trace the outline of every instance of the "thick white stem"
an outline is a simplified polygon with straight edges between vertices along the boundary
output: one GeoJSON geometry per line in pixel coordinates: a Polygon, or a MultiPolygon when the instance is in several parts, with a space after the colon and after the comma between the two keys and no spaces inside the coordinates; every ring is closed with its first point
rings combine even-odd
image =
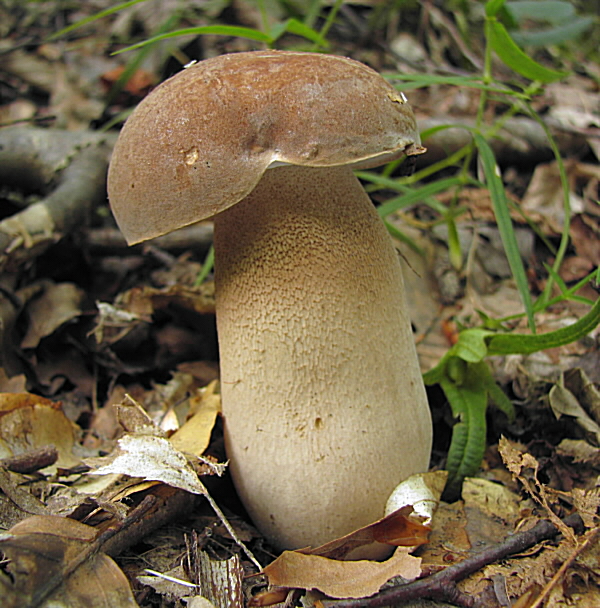
{"type": "Polygon", "coordinates": [[[410,474],[427,470],[431,446],[431,421],[405,304],[400,262],[389,236],[365,192],[348,168],[321,168],[281,167],[269,170],[248,198],[215,217],[217,312],[226,446],[236,488],[256,526],[278,547],[289,548],[321,544],[381,517],[391,490],[410,474]]]}

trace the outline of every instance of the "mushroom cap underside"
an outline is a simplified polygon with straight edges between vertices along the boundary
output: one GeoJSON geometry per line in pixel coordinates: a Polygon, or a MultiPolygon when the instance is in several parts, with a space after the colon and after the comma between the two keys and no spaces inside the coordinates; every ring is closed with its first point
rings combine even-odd
{"type": "Polygon", "coordinates": [[[215,215],[241,200],[252,191],[268,167],[283,164],[324,167],[350,164],[357,167],[375,166],[404,154],[415,155],[423,152],[413,112],[403,96],[373,70],[354,60],[336,56],[282,51],[259,51],[224,55],[200,62],[180,72],[157,87],[136,109],[126,123],[114,149],[108,176],[108,189],[111,206],[120,228],[131,245],[215,215]]]}

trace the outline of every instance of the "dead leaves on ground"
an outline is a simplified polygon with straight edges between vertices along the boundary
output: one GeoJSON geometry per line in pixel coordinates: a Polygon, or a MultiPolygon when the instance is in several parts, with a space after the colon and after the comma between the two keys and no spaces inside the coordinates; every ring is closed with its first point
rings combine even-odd
{"type": "Polygon", "coordinates": [[[596,606],[600,604],[600,491],[597,486],[587,489],[575,488],[568,492],[557,491],[540,482],[540,463],[518,445],[502,438],[499,448],[506,465],[513,475],[523,486],[533,501],[542,507],[540,516],[549,518],[562,533],[562,537],[556,547],[539,547],[540,555],[533,554],[512,560],[509,564],[487,566],[486,571],[488,576],[501,576],[505,579],[507,590],[512,597],[522,597],[515,607],[526,608],[543,605],[549,608],[567,605],[596,606]],[[584,533],[578,536],[555,515],[559,511],[579,513],[584,525],[584,533]]]}
{"type": "MultiPolygon", "coordinates": [[[[12,607],[58,605],[93,608],[136,605],[126,578],[112,560],[99,552],[106,540],[107,525],[125,537],[124,525],[144,496],[163,505],[162,510],[168,511],[173,489],[184,489],[186,493],[205,494],[206,490],[197,475],[222,473],[222,467],[209,459],[198,460],[200,446],[196,446],[196,456],[190,454],[194,467],[169,441],[138,404],[129,399],[122,404],[120,418],[129,432],[123,435],[109,457],[96,460],[97,468],[85,474],[73,473],[82,460],[74,454],[78,429],[65,417],[60,404],[28,393],[14,394],[1,393],[0,398],[0,446],[4,460],[0,460],[0,490],[2,523],[19,521],[0,537],[0,551],[7,560],[0,572],[2,606],[12,607]],[[15,457],[50,444],[57,445],[58,463],[31,475],[12,473],[3,463],[14,463],[15,457]],[[88,517],[97,527],[88,526],[68,517],[88,517]],[[98,478],[107,481],[99,486],[98,478]]],[[[192,420],[199,419],[194,425],[205,438],[202,450],[206,447],[219,410],[214,385],[201,393],[207,394],[208,412],[204,411],[202,394],[196,395],[192,420]]],[[[155,503],[151,502],[142,515],[148,518],[144,525],[152,527],[151,507],[155,503]]],[[[166,519],[155,508],[158,525],[166,519]]],[[[115,532],[112,536],[113,547],[121,541],[115,532]]],[[[127,542],[135,542],[135,535],[127,542]]]]}
{"type": "Polygon", "coordinates": [[[0,595],[4,608],[22,608],[26,606],[84,608],[124,608],[137,606],[127,578],[111,558],[96,551],[95,543],[99,532],[91,527],[72,519],[50,516],[36,516],[27,519],[0,535],[0,550],[7,561],[0,571],[0,595]]]}
{"type": "MultiPolygon", "coordinates": [[[[317,548],[294,551],[285,551],[263,570],[271,586],[307,590],[317,590],[332,598],[358,598],[373,595],[389,580],[397,576],[410,581],[421,575],[420,559],[410,555],[410,549],[426,543],[430,528],[409,517],[413,509],[409,505],[374,523],[317,548]],[[356,560],[348,559],[354,551],[368,547],[375,542],[399,547],[386,561],[356,560]]],[[[250,606],[269,606],[259,595],[250,602],[250,606]]]]}

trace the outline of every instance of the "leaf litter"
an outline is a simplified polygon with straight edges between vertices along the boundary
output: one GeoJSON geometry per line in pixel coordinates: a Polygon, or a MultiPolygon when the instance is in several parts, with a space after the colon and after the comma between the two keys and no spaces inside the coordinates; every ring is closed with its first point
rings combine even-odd
{"type": "MultiPolygon", "coordinates": [[[[85,605],[129,605],[129,583],[93,543],[108,527],[121,525],[148,498],[158,501],[180,522],[193,510],[196,516],[186,537],[174,526],[144,537],[143,556],[164,573],[196,584],[195,594],[210,577],[199,563],[221,564],[242,555],[242,561],[221,572],[235,590],[229,598],[190,596],[182,584],[167,591],[156,586],[152,602],[203,601],[219,608],[241,608],[245,601],[236,596],[252,566],[219,517],[199,506],[169,507],[183,473],[194,489],[199,472],[207,487],[223,458],[217,388],[201,389],[217,376],[211,282],[198,289],[192,284],[203,256],[155,249],[93,258],[68,236],[19,278],[43,280],[16,291],[22,307],[8,313],[2,300],[0,333],[3,343],[0,421],[0,520],[6,530],[0,550],[16,565],[27,562],[31,576],[20,573],[12,579],[2,600],[20,601],[50,588],[46,574],[63,604],[77,606],[80,581],[100,580],[103,585],[80,597],[85,605]],[[27,458],[50,443],[58,448],[57,463],[20,473],[10,469],[10,458],[27,458]],[[101,456],[112,461],[113,473],[97,476],[83,464],[101,456]],[[60,571],[56,576],[45,567],[43,548],[58,547],[60,571]],[[132,454],[131,445],[151,459],[152,468],[141,467],[132,454]],[[137,420],[127,394],[149,414],[137,420]],[[123,593],[122,599],[103,595],[111,586],[123,593]],[[190,435],[202,434],[201,448],[190,445],[190,435]],[[33,546],[39,559],[26,553],[33,546]]],[[[562,525],[563,538],[547,540],[501,562],[485,566],[458,585],[467,595],[485,597],[487,606],[600,605],[597,529],[599,452],[597,387],[600,365],[596,333],[578,343],[534,355],[497,358],[493,362],[495,375],[516,404],[517,420],[512,424],[491,412],[488,449],[479,477],[465,482],[462,500],[451,504],[439,502],[427,543],[387,566],[408,575],[420,559],[419,576],[427,576],[465,560],[545,518],[557,522],[576,511],[585,525],[580,533],[562,525]],[[514,439],[511,443],[497,442],[502,433],[514,439]]],[[[494,317],[520,312],[516,292],[499,259],[489,198],[484,189],[466,188],[457,199],[439,200],[468,210],[458,220],[467,267],[454,268],[445,232],[423,230],[433,216],[420,206],[402,215],[415,229],[417,243],[428,253],[406,267],[423,370],[433,367],[451,344],[452,332],[444,328],[478,321],[480,311],[494,317]],[[431,270],[436,259],[442,271],[431,270]]],[[[122,66],[96,49],[106,43],[98,30],[78,41],[79,60],[67,60],[58,43],[22,48],[5,56],[10,91],[27,92],[0,108],[3,121],[55,118],[55,124],[84,129],[102,116],[107,84],[112,86],[122,66]]],[[[580,160],[581,138],[568,165],[572,245],[559,274],[567,287],[586,276],[599,264],[598,163],[580,160]]],[[[527,218],[548,239],[561,234],[564,219],[555,164],[547,161],[529,175],[510,166],[504,175],[510,188],[511,217],[527,231],[527,218]]],[[[579,74],[547,88],[553,117],[574,135],[576,129],[598,159],[598,92],[579,74]]],[[[296,552],[290,560],[329,560],[337,577],[333,589],[318,568],[295,564],[284,587],[324,587],[333,594],[372,592],[387,568],[369,560],[367,567],[378,574],[353,589],[344,579],[353,563],[296,552]]],[[[228,501],[233,489],[214,489],[235,538],[252,546],[264,564],[274,558],[253,529],[235,514],[236,504],[228,501]]],[[[441,106],[426,89],[413,92],[424,113],[460,112],[472,117],[477,100],[471,91],[453,88],[441,106]]],[[[109,111],[121,111],[159,79],[166,51],[161,45],[109,111]]],[[[563,302],[538,316],[540,331],[578,319],[582,309],[574,302],[563,302]]],[[[539,234],[534,247],[525,249],[532,291],[544,288],[543,266],[553,259],[540,253],[539,234]]],[[[441,39],[431,38],[431,48],[442,57],[452,37],[439,22],[441,39]]],[[[450,426],[449,415],[438,402],[436,428],[443,439],[450,426]]],[[[149,27],[150,13],[139,6],[135,8],[137,28],[149,27]]],[[[148,564],[130,570],[132,552],[120,563],[132,581],[148,564]]],[[[533,151],[525,130],[506,142],[533,151]]],[[[126,15],[110,24],[113,35],[128,31],[126,15]]],[[[304,605],[322,606],[323,595],[307,592],[304,605]]],[[[588,285],[577,292],[590,300],[598,296],[588,285]]],[[[440,466],[443,440],[432,462],[440,466]]],[[[11,563],[0,568],[4,585],[11,563]]],[[[156,514],[150,508],[144,512],[149,523],[156,514]]],[[[210,52],[224,51],[212,40],[210,52]]],[[[19,284],[9,272],[7,286],[19,284]]],[[[88,238],[78,231],[75,240],[88,238]]]]}

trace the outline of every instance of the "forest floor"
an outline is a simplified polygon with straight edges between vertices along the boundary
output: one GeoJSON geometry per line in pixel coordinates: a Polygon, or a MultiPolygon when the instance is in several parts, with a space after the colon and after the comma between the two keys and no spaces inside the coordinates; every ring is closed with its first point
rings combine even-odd
{"type": "MultiPolygon", "coordinates": [[[[476,475],[465,480],[459,500],[441,500],[445,464],[455,418],[438,385],[427,387],[434,424],[434,444],[428,481],[438,505],[429,530],[405,517],[379,524],[388,535],[415,536],[416,551],[400,550],[386,562],[361,562],[359,576],[349,561],[314,562],[297,554],[257,575],[276,556],[247,519],[225,472],[218,384],[219,372],[212,275],[198,281],[213,238],[210,221],[128,248],[110,213],[104,180],[121,119],[155,86],[191,60],[261,47],[254,41],[215,35],[190,35],[154,44],[123,81],[119,81],[132,54],[112,55],[128,41],[148,38],[168,22],[176,3],[150,1],[135,5],[53,40],[52,33],[110,6],[101,0],[66,13],[56,2],[8,4],[0,26],[0,525],[10,533],[0,535],[0,588],[8,606],[46,606],[51,598],[65,606],[181,606],[229,608],[257,605],[336,607],[405,605],[515,607],[600,606],[600,549],[598,519],[600,500],[600,333],[597,327],[577,341],[535,353],[488,357],[493,377],[516,408],[514,420],[493,405],[487,411],[487,451],[476,475]],[[181,454],[194,455],[193,467],[181,454]]],[[[496,224],[489,190],[473,184],[458,191],[436,193],[432,204],[417,203],[385,218],[407,238],[396,243],[403,260],[411,316],[422,372],[433,369],[455,343],[461,329],[508,317],[511,332],[529,333],[522,303],[496,224]],[[451,225],[436,210],[435,204],[460,211],[451,225]],[[457,237],[462,258],[457,260],[451,237],[457,237]]],[[[576,69],[559,82],[547,85],[531,102],[557,138],[569,187],[569,244],[554,280],[553,298],[576,285],[578,289],[535,315],[539,334],[569,326],[583,317],[598,298],[598,285],[585,280],[600,266],[600,68],[575,56],[576,69]]],[[[544,292],[565,224],[565,207],[558,163],[534,120],[518,115],[493,142],[532,296],[544,292]]],[[[481,48],[466,48],[449,15],[432,6],[415,10],[415,31],[389,20],[377,35],[368,28],[373,6],[347,4],[330,30],[331,52],[363,61],[380,71],[463,74],[458,65],[482,66],[481,48]]],[[[423,131],[436,124],[468,124],[478,112],[480,90],[441,83],[405,91],[423,131]]],[[[260,19],[251,2],[191,2],[179,19],[178,27],[218,22],[258,28],[260,19]]],[[[461,129],[432,133],[418,171],[450,156],[464,144],[461,129]]],[[[371,187],[371,196],[378,206],[398,193],[371,187]]],[[[492,100],[484,118],[492,123],[504,102],[492,100]]],[[[280,48],[291,48],[298,39],[282,37],[280,48]]],[[[498,78],[511,78],[500,65],[498,78]]]]}

